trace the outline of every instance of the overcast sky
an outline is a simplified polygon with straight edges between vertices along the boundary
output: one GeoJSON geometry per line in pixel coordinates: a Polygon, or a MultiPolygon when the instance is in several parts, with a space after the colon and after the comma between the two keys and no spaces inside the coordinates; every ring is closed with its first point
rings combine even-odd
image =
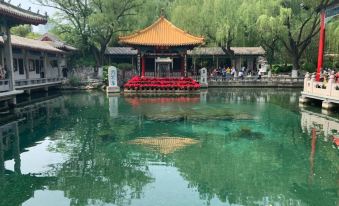
{"type": "MultiPolygon", "coordinates": [[[[30,7],[31,7],[31,11],[36,12],[39,10],[40,10],[40,14],[45,14],[46,11],[48,15],[49,16],[53,16],[54,12],[55,14],[55,9],[47,7],[44,7],[37,4],[35,0],[11,0],[11,4],[16,6],[20,4],[21,4],[21,8],[26,9],[27,9],[30,7]]],[[[35,32],[40,32],[41,28],[41,26],[33,26],[34,33],[35,32]]],[[[9,0],[5,0],[7,1],[9,0]]]]}
{"type": "Polygon", "coordinates": [[[20,4],[21,4],[21,8],[26,9],[28,9],[30,6],[32,11],[37,12],[37,10],[40,10],[40,14],[44,14],[46,11],[50,17],[51,16],[54,14],[55,10],[51,8],[39,6],[34,0],[11,0],[11,4],[12,4],[16,6],[20,4]]]}

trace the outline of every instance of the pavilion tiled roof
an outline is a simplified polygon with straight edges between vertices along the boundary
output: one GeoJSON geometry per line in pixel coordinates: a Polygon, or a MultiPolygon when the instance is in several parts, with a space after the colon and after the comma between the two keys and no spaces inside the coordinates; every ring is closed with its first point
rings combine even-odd
{"type": "Polygon", "coordinates": [[[3,1],[0,1],[0,12],[1,16],[7,18],[9,21],[9,23],[14,25],[19,24],[34,24],[32,25],[46,24],[47,22],[47,16],[42,16],[44,15],[37,14],[28,10],[25,10],[19,7],[10,4],[3,1]]]}
{"type": "MultiPolygon", "coordinates": [[[[11,35],[11,39],[13,48],[19,48],[35,50],[40,51],[44,51],[54,53],[63,53],[63,51],[58,49],[51,45],[46,42],[41,41],[39,40],[35,40],[21,37],[13,35],[11,35]]],[[[0,45],[2,45],[4,44],[3,39],[4,38],[0,37],[0,45]]]]}
{"type": "Polygon", "coordinates": [[[194,36],[180,29],[174,25],[164,17],[162,15],[159,19],[150,26],[131,35],[125,36],[119,38],[120,43],[128,45],[151,46],[189,46],[200,45],[204,43],[204,38],[200,37],[194,36]]]}

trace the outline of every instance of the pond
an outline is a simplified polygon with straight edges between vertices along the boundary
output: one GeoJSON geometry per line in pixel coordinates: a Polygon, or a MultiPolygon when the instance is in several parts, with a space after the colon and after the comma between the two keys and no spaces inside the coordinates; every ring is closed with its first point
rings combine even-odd
{"type": "Polygon", "coordinates": [[[284,89],[211,89],[195,95],[169,96],[139,96],[131,95],[107,97],[104,93],[92,92],[53,94],[19,107],[10,113],[2,113],[0,120],[0,205],[42,206],[47,205],[59,206],[68,205],[162,205],[167,206],[186,205],[337,205],[339,200],[339,163],[338,150],[332,143],[333,136],[339,136],[339,114],[325,115],[316,107],[299,108],[298,101],[300,90],[284,89]]]}

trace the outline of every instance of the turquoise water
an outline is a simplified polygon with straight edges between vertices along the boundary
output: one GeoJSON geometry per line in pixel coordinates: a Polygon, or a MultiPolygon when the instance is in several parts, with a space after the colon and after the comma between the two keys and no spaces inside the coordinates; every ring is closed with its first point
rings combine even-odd
{"type": "Polygon", "coordinates": [[[259,89],[212,89],[197,95],[176,97],[166,96],[143,97],[125,96],[106,97],[103,93],[96,92],[84,93],[68,93],[50,96],[30,104],[23,105],[11,114],[1,114],[0,139],[0,205],[44,206],[75,205],[165,205],[337,205],[339,200],[339,164],[338,151],[332,144],[332,137],[338,135],[339,125],[339,114],[323,115],[318,107],[298,108],[299,90],[259,89]]]}

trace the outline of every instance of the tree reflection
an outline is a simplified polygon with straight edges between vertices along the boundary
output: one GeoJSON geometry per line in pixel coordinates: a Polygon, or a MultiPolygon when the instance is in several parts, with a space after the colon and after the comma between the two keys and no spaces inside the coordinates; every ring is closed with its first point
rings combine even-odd
{"type": "Polygon", "coordinates": [[[18,206],[33,196],[35,190],[44,189],[45,185],[48,185],[55,181],[55,178],[51,177],[38,177],[32,174],[23,175],[21,174],[19,134],[18,133],[18,122],[14,121],[5,125],[0,126],[0,187],[1,185],[0,194],[0,205],[8,206],[9,205],[18,206]],[[15,162],[14,167],[14,171],[6,170],[5,165],[5,151],[13,151],[13,157],[15,162]]]}
{"type": "MultiPolygon", "coordinates": [[[[264,110],[261,119],[265,128],[265,136],[255,141],[251,141],[245,138],[232,138],[232,128],[219,133],[212,133],[211,129],[202,136],[201,132],[206,124],[193,123],[194,127],[199,129],[201,144],[192,146],[188,149],[178,151],[172,155],[172,160],[182,175],[189,183],[189,188],[196,188],[200,194],[201,199],[209,201],[216,197],[222,201],[233,204],[250,205],[267,205],[271,204],[286,205],[335,205],[338,197],[335,192],[338,188],[336,180],[339,165],[336,161],[335,154],[330,144],[319,138],[313,141],[317,141],[317,147],[321,152],[313,151],[313,161],[311,166],[309,159],[312,149],[312,138],[306,134],[302,134],[300,127],[296,126],[301,119],[295,112],[285,112],[283,118],[279,119],[274,118],[264,110]],[[315,175],[313,184],[309,184],[308,177],[313,164],[315,175]]],[[[246,123],[251,126],[251,121],[246,123]]],[[[221,127],[224,125],[216,125],[221,127]]]]}
{"type": "MultiPolygon", "coordinates": [[[[119,205],[129,204],[132,199],[141,198],[143,187],[152,181],[147,167],[145,167],[145,160],[138,152],[127,146],[120,143],[123,139],[127,139],[134,131],[137,126],[137,121],[135,118],[128,121],[122,118],[116,117],[112,120],[107,107],[97,107],[98,105],[82,109],[77,107],[76,102],[73,98],[70,102],[66,102],[70,111],[69,119],[73,122],[72,131],[66,130],[60,131],[60,135],[64,138],[56,140],[56,147],[49,149],[52,151],[63,152],[69,156],[68,160],[56,169],[56,175],[59,181],[49,188],[65,191],[65,195],[70,199],[72,205],[85,205],[97,201],[104,203],[111,203],[119,205]]],[[[90,103],[101,101],[91,100],[90,103]]],[[[84,106],[88,106],[83,102],[84,106]]]]}

